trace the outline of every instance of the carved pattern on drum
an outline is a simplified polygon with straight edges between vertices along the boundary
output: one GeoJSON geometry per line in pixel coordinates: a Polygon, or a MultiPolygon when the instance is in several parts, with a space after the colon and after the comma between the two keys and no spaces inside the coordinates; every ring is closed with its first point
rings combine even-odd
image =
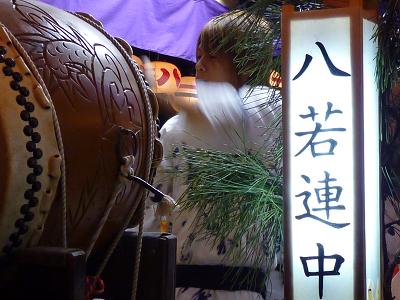
{"type": "MultiPolygon", "coordinates": [[[[49,92],[60,85],[66,95],[78,95],[90,102],[94,94],[100,98],[100,106],[104,123],[115,123],[116,119],[111,113],[117,109],[121,114],[125,108],[130,112],[130,121],[134,122],[132,103],[128,103],[128,99],[132,97],[137,98],[121,63],[109,49],[103,45],[99,44],[92,45],[89,41],[71,26],[67,28],[61,25],[49,14],[37,6],[26,1],[14,1],[17,9],[23,17],[23,21],[36,30],[38,34],[16,34],[17,38],[33,59],[46,83],[51,81],[54,86],[48,86],[49,92]],[[107,98],[112,99],[112,103],[108,104],[103,100],[107,98]],[[126,107],[121,107],[120,103],[124,103],[126,107]],[[51,57],[58,57],[57,62],[51,57]],[[74,86],[68,86],[71,82],[74,86]]],[[[70,97],[72,108],[78,104],[73,102],[74,98],[70,97]]]]}
{"type": "MultiPolygon", "coordinates": [[[[14,10],[19,14],[18,19],[29,29],[16,32],[15,35],[31,57],[44,80],[51,95],[61,122],[61,130],[65,131],[72,118],[73,112],[79,113],[90,106],[100,114],[99,120],[94,118],[86,121],[102,127],[102,136],[92,138],[96,153],[86,159],[94,161],[95,169],[81,181],[80,195],[75,195],[73,202],[68,204],[68,227],[78,235],[82,232],[83,224],[88,216],[89,208],[97,207],[97,211],[103,211],[107,203],[98,200],[113,190],[113,182],[107,182],[106,178],[111,178],[110,174],[117,174],[119,166],[109,166],[117,160],[114,156],[110,162],[103,154],[114,147],[119,125],[126,127],[133,131],[139,141],[146,141],[147,128],[143,127],[148,121],[145,116],[145,109],[139,105],[138,99],[143,97],[137,87],[132,86],[133,76],[127,72],[126,62],[121,62],[121,58],[113,49],[111,43],[97,43],[90,40],[90,35],[84,35],[70,23],[65,22],[65,15],[51,14],[38,5],[23,0],[19,1],[13,0],[14,10]],[[60,98],[69,104],[60,103],[60,98]],[[52,96],[61,94],[65,95],[61,97],[52,96]],[[92,103],[96,101],[96,108],[92,103]],[[59,110],[58,104],[62,106],[59,110]]],[[[69,175],[68,170],[77,168],[68,168],[72,161],[68,151],[73,147],[80,147],[75,137],[66,135],[63,131],[63,140],[65,141],[68,183],[76,179],[69,175]]],[[[153,151],[148,144],[144,149],[131,146],[131,153],[137,157],[135,169],[145,169],[147,151],[153,151]]],[[[116,206],[125,204],[119,199],[127,199],[138,188],[128,184],[120,194],[116,206]]],[[[112,214],[112,222],[118,223],[117,214],[112,214]]],[[[85,167],[83,164],[81,173],[86,173],[85,167]]],[[[84,228],[89,232],[94,228],[84,228]]],[[[84,135],[85,131],[78,134],[84,135]]],[[[148,176],[147,170],[144,176],[148,176]]],[[[71,15],[71,20],[75,17],[71,15]]]]}

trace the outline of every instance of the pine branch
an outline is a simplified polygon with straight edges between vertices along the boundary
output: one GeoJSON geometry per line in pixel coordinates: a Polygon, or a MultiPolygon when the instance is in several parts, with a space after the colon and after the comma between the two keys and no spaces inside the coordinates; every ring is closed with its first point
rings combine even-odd
{"type": "Polygon", "coordinates": [[[254,267],[264,266],[268,271],[273,265],[277,246],[281,238],[282,230],[282,176],[279,172],[279,168],[271,168],[264,165],[261,156],[237,151],[233,154],[215,150],[193,149],[185,147],[180,153],[184,165],[179,167],[179,174],[175,168],[168,171],[176,174],[190,177],[188,188],[185,193],[178,202],[182,210],[196,210],[196,214],[193,229],[196,236],[210,240],[215,247],[222,240],[229,239],[234,246],[227,248],[226,259],[238,265],[252,263],[254,267]]]}

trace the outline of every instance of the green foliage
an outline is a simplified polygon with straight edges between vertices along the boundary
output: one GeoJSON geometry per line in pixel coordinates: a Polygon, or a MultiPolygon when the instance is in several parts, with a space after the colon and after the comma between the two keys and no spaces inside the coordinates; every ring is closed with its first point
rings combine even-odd
{"type": "MultiPolygon", "coordinates": [[[[209,239],[216,245],[221,241],[228,238],[234,246],[228,248],[226,258],[237,264],[243,264],[250,261],[257,267],[263,266],[269,269],[272,265],[275,258],[276,248],[281,238],[283,205],[282,200],[282,175],[277,167],[265,165],[259,154],[246,153],[237,151],[233,154],[215,150],[193,149],[189,147],[185,147],[180,154],[185,164],[178,169],[186,171],[180,174],[189,178],[186,193],[177,201],[183,210],[196,210],[196,216],[193,228],[197,237],[209,239]]],[[[176,168],[169,172],[177,173],[176,168]]]]}
{"type": "Polygon", "coordinates": [[[378,16],[378,25],[376,29],[374,37],[378,44],[378,51],[376,59],[376,77],[381,94],[380,98],[381,102],[382,137],[381,146],[381,164],[383,181],[382,182],[382,198],[390,202],[400,220],[400,181],[399,177],[400,163],[400,105],[399,92],[393,88],[399,84],[400,68],[400,3],[398,0],[380,1],[381,15],[378,16]]]}
{"type": "MultiPolygon", "coordinates": [[[[261,3],[257,2],[255,4],[243,12],[240,23],[234,25],[241,28],[242,34],[237,35],[237,30],[233,30],[226,37],[219,41],[219,48],[225,48],[228,44],[230,52],[235,53],[234,58],[234,62],[237,67],[238,74],[249,78],[247,83],[253,87],[262,85],[266,85],[269,76],[273,70],[280,71],[280,60],[279,56],[273,58],[274,54],[279,46],[278,42],[280,35],[280,23],[267,23],[263,14],[265,3],[261,3]],[[232,40],[236,40],[233,45],[230,44],[232,40]],[[234,39],[231,35],[235,35],[234,39]]],[[[273,1],[260,1],[265,2],[273,3],[273,1]]]]}
{"type": "MultiPolygon", "coordinates": [[[[253,87],[267,84],[267,81],[272,71],[281,72],[280,49],[281,45],[280,41],[281,33],[281,8],[284,1],[276,0],[258,0],[244,10],[243,15],[245,16],[241,22],[242,34],[238,37],[236,31],[232,30],[230,34],[220,41],[220,48],[224,48],[234,37],[237,42],[231,46],[232,52],[236,53],[235,60],[239,73],[249,77],[248,84],[253,87]],[[265,23],[268,24],[266,29],[265,23]]],[[[294,6],[296,11],[318,9],[323,7],[322,0],[311,1],[307,0],[287,0],[285,4],[294,6]]]]}
{"type": "Polygon", "coordinates": [[[376,76],[378,80],[381,91],[392,88],[392,85],[398,81],[400,68],[400,4],[398,0],[393,0],[389,1],[381,1],[381,4],[384,8],[384,14],[378,18],[378,24],[374,38],[378,41],[378,50],[377,61],[376,76]]]}

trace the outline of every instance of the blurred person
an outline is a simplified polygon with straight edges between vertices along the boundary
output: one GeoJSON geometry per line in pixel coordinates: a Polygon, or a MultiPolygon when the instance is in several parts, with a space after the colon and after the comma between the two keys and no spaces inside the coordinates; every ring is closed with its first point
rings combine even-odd
{"type": "MultiPolygon", "coordinates": [[[[238,54],[233,46],[237,42],[236,38],[226,41],[221,48],[221,40],[227,37],[229,32],[234,31],[237,38],[244,34],[243,22],[251,22],[251,16],[243,11],[233,11],[213,19],[204,26],[199,38],[197,48],[196,81],[198,100],[197,105],[183,106],[178,114],[167,121],[160,130],[161,140],[164,150],[164,157],[158,169],[154,183],[160,190],[178,200],[184,194],[187,187],[187,178],[175,175],[168,170],[174,169],[178,174],[183,162],[179,155],[183,145],[193,148],[220,150],[230,153],[237,151],[250,151],[260,154],[265,164],[270,164],[268,153],[274,145],[276,139],[280,137],[280,128],[272,128],[271,125],[280,114],[280,101],[267,102],[270,99],[277,98],[278,91],[266,86],[251,87],[247,84],[251,76],[240,74],[237,60],[238,54]]],[[[224,256],[228,247],[232,247],[228,237],[219,244],[214,247],[210,241],[194,236],[192,227],[196,211],[180,211],[178,206],[168,217],[171,227],[171,232],[177,236],[177,270],[185,270],[185,276],[189,277],[184,287],[176,287],[176,300],[201,300],[205,299],[218,300],[258,300],[264,299],[279,300],[283,299],[283,285],[281,275],[278,271],[271,271],[267,291],[244,289],[230,290],[229,284],[218,288],[218,282],[225,281],[222,275],[225,266],[239,267],[224,256]]],[[[161,218],[165,219],[165,211],[160,213],[158,205],[148,201],[146,205],[146,211],[144,227],[146,231],[159,231],[161,218]]],[[[262,24],[258,29],[268,31],[268,23],[262,24]]],[[[254,267],[253,262],[249,261],[240,266],[254,267]]],[[[262,265],[259,272],[263,272],[262,265]]],[[[272,59],[272,56],[264,59],[272,59]]]]}

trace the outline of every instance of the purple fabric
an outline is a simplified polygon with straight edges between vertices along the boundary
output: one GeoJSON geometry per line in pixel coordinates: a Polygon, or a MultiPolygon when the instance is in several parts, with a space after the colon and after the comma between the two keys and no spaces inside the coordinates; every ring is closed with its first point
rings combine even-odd
{"type": "Polygon", "coordinates": [[[228,11],[228,8],[219,3],[214,0],[40,0],[43,2],[71,12],[85,12],[90,14],[103,23],[104,27],[111,35],[121,37],[135,47],[189,60],[196,61],[195,55],[197,38],[203,26],[213,17],[228,11]]]}

